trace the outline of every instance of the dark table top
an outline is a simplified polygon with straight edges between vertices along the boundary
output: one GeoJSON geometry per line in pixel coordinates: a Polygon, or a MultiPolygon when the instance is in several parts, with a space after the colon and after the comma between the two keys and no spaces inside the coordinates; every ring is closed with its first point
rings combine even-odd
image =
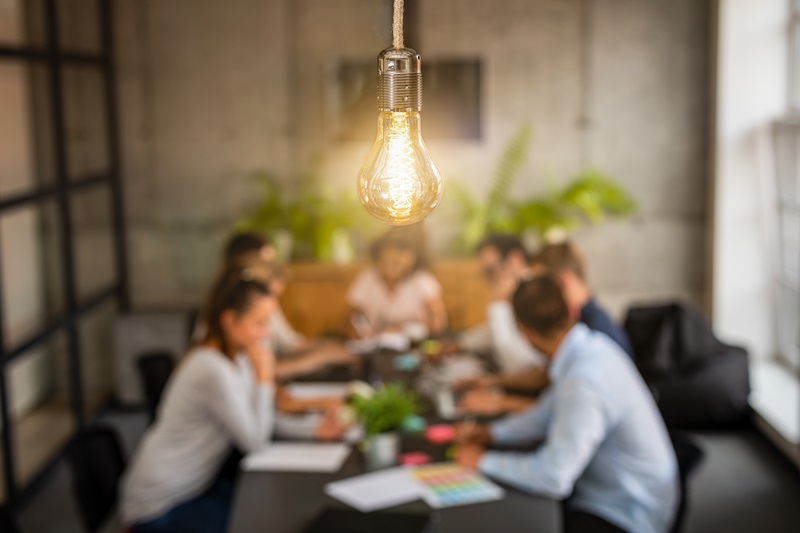
{"type": "MultiPolygon", "coordinates": [[[[229,533],[301,533],[325,507],[348,508],[344,504],[324,494],[323,487],[329,482],[365,473],[362,455],[355,449],[338,473],[241,472],[236,491],[229,533]]],[[[502,500],[436,510],[432,510],[421,500],[386,509],[392,512],[432,512],[438,514],[439,522],[437,533],[469,533],[473,532],[522,533],[555,533],[561,531],[561,512],[560,503],[554,500],[530,495],[506,487],[506,494],[502,500]]]]}
{"type": "MultiPolygon", "coordinates": [[[[367,473],[361,453],[355,447],[340,471],[335,473],[240,472],[229,529],[230,533],[301,533],[325,507],[349,508],[344,504],[326,495],[322,488],[329,482],[367,473]]],[[[438,515],[437,533],[455,533],[486,532],[509,533],[519,532],[532,533],[543,532],[552,533],[561,531],[561,505],[558,501],[526,494],[505,486],[506,495],[502,500],[436,510],[431,510],[422,500],[386,509],[387,512],[432,512],[438,515]]],[[[420,435],[405,435],[401,444],[402,452],[421,451],[429,454],[435,462],[445,460],[446,447],[432,445],[420,435]]],[[[403,376],[391,371],[389,362],[392,358],[382,355],[372,363],[383,376],[392,374],[390,380],[411,383],[413,375],[403,376]]],[[[334,380],[345,378],[329,374],[314,376],[315,380],[334,380]]]]}

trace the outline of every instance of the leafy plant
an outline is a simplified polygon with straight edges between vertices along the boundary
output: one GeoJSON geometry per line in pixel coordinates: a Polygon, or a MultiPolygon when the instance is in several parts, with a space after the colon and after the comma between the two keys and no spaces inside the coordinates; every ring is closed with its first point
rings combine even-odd
{"type": "Polygon", "coordinates": [[[419,414],[421,407],[418,397],[414,392],[409,390],[401,384],[396,383],[383,385],[372,394],[367,395],[357,394],[351,398],[350,404],[354,411],[355,418],[363,424],[367,436],[371,436],[396,431],[402,427],[405,420],[410,416],[419,414]]]}
{"type": "Polygon", "coordinates": [[[355,196],[347,191],[333,191],[322,186],[320,176],[314,171],[299,177],[300,187],[292,194],[288,194],[275,175],[263,170],[255,173],[253,177],[261,188],[261,198],[259,203],[235,224],[234,231],[253,231],[263,233],[276,240],[281,232],[288,232],[293,238],[293,258],[329,261],[334,258],[334,242],[338,232],[344,231],[351,240],[360,237],[370,237],[374,226],[368,219],[366,212],[358,205],[355,196]]]}
{"type": "Polygon", "coordinates": [[[513,215],[509,198],[509,193],[514,183],[518,179],[519,173],[527,158],[532,131],[530,125],[524,125],[511,140],[503,152],[494,174],[487,201],[478,200],[471,191],[460,183],[448,183],[449,193],[458,205],[463,224],[456,248],[470,253],[490,228],[495,231],[499,228],[508,226],[513,215]]]}
{"type": "Polygon", "coordinates": [[[586,222],[593,224],[599,223],[609,216],[618,217],[628,216],[636,211],[636,205],[634,201],[623,188],[607,176],[596,170],[588,170],[576,177],[563,188],[554,188],[548,193],[514,204],[514,214],[508,229],[514,232],[535,231],[541,239],[545,240],[555,232],[568,232],[577,228],[586,222]]]}
{"type": "Polygon", "coordinates": [[[531,128],[525,124],[511,140],[502,155],[495,171],[487,201],[481,201],[466,187],[457,183],[448,184],[450,194],[458,207],[461,228],[455,248],[457,252],[469,253],[488,232],[506,232],[521,233],[534,231],[542,241],[558,232],[570,232],[585,223],[599,223],[608,216],[619,217],[627,216],[635,212],[636,204],[624,189],[612,179],[599,171],[591,169],[581,173],[563,187],[553,187],[546,193],[515,201],[510,196],[510,191],[517,179],[528,155],[531,133],[531,128]]]}

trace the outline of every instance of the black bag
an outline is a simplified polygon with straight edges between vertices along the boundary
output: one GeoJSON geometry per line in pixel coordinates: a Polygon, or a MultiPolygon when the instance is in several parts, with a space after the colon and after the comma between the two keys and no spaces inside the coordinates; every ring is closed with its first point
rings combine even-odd
{"type": "Polygon", "coordinates": [[[692,429],[727,427],[744,421],[749,411],[748,398],[750,390],[747,352],[742,348],[724,344],[715,337],[712,330],[701,316],[690,307],[677,303],[661,305],[634,307],[629,310],[624,325],[632,344],[637,366],[653,393],[668,427],[692,429]]]}

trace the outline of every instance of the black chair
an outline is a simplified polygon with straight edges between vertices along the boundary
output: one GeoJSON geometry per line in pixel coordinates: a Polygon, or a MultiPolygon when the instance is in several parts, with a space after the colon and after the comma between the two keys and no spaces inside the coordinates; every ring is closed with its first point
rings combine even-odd
{"type": "Polygon", "coordinates": [[[19,533],[19,529],[17,525],[13,515],[10,509],[3,505],[0,505],[0,533],[19,533]]]}
{"type": "Polygon", "coordinates": [[[687,434],[671,431],[670,436],[676,455],[679,469],[680,489],[681,490],[678,509],[676,515],[671,531],[671,533],[680,533],[684,523],[689,501],[688,484],[690,476],[695,469],[702,461],[705,455],[701,447],[694,442],[687,434]]]}
{"type": "Polygon", "coordinates": [[[66,456],[72,470],[74,491],[85,526],[90,533],[97,531],[109,517],[117,502],[118,496],[118,484],[125,468],[125,457],[117,433],[112,427],[104,425],[96,425],[81,430],[68,446],[66,456]]]}
{"type": "Polygon", "coordinates": [[[156,414],[163,392],[175,366],[175,358],[171,353],[164,351],[146,352],[137,358],[137,365],[146,405],[150,418],[151,423],[155,418],[156,414]]]}

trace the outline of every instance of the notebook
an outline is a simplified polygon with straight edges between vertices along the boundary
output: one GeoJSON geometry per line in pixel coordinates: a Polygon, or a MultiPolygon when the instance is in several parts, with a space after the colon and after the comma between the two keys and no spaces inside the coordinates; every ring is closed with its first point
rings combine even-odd
{"type": "Polygon", "coordinates": [[[247,455],[243,461],[243,470],[250,470],[310,472],[337,472],[349,455],[351,450],[349,445],[342,443],[276,443],[271,444],[261,451],[247,455]]]}

